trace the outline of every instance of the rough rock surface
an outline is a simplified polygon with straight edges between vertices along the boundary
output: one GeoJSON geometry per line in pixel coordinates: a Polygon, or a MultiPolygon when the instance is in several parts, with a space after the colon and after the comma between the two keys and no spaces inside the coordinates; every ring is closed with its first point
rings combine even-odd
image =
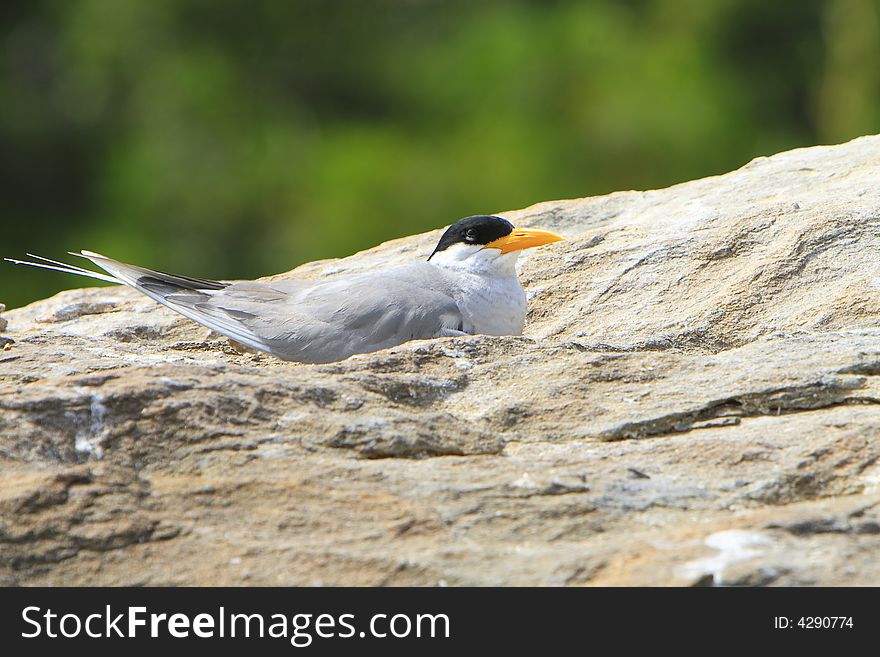
{"type": "MultiPolygon", "coordinates": [[[[0,582],[7,584],[246,584],[543,585],[880,584],[880,187],[880,137],[865,137],[844,145],[803,149],[753,161],[738,171],[661,190],[546,203],[504,215],[517,223],[555,229],[570,240],[524,254],[520,270],[531,299],[525,337],[425,340],[331,365],[298,365],[237,351],[225,340],[121,286],[70,291],[3,315],[0,370],[0,582]]],[[[397,240],[344,260],[305,264],[295,275],[317,277],[425,256],[440,233],[397,240]]]]}

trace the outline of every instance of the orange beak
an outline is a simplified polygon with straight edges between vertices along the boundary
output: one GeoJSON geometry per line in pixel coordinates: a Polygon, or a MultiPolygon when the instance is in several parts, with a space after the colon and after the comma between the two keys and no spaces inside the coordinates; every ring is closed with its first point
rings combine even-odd
{"type": "Polygon", "coordinates": [[[499,249],[503,254],[515,251],[544,245],[565,239],[559,235],[549,231],[534,229],[519,228],[514,230],[508,235],[488,243],[485,247],[499,249]]]}

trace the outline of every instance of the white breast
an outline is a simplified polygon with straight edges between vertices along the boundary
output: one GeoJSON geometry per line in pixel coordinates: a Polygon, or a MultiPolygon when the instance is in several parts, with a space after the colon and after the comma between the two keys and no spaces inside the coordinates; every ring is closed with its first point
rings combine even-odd
{"type": "Polygon", "coordinates": [[[475,247],[456,246],[443,253],[441,259],[435,256],[432,260],[442,271],[456,302],[464,317],[466,332],[490,335],[522,335],[527,309],[526,294],[518,279],[515,266],[518,253],[501,254],[496,248],[467,252],[475,247]]]}
{"type": "Polygon", "coordinates": [[[474,333],[490,335],[522,335],[527,309],[525,292],[516,277],[501,277],[487,280],[483,279],[481,285],[465,286],[463,295],[458,304],[467,321],[472,324],[474,333]]]}

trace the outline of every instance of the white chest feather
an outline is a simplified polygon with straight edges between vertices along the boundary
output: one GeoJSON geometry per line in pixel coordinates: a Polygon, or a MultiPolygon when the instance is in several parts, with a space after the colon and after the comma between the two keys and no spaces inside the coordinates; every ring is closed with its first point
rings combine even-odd
{"type": "Polygon", "coordinates": [[[472,325],[474,333],[490,335],[522,335],[527,309],[525,292],[516,277],[501,277],[487,281],[483,280],[482,285],[464,286],[464,293],[458,303],[467,323],[472,325]]]}
{"type": "Polygon", "coordinates": [[[527,309],[526,294],[518,279],[515,266],[517,253],[502,254],[495,249],[476,250],[472,247],[456,245],[434,257],[432,263],[442,268],[444,275],[448,280],[457,304],[464,318],[464,331],[471,333],[494,335],[522,335],[527,309]]]}

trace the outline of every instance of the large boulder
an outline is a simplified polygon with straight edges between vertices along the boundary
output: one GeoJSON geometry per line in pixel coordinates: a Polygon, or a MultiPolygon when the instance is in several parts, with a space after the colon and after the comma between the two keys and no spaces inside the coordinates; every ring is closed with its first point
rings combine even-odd
{"type": "MultiPolygon", "coordinates": [[[[880,136],[838,146],[809,148],[757,159],[735,172],[659,190],[541,204],[503,215],[517,224],[555,229],[568,241],[522,254],[520,276],[530,295],[525,337],[472,337],[422,341],[328,365],[294,364],[239,351],[227,341],[123,286],[75,290],[2,314],[0,368],[0,583],[53,585],[390,584],[398,585],[629,584],[880,584],[880,188],[880,136]]],[[[348,258],[302,265],[292,275],[314,278],[425,258],[439,235],[436,231],[394,241],[348,258]]]]}

